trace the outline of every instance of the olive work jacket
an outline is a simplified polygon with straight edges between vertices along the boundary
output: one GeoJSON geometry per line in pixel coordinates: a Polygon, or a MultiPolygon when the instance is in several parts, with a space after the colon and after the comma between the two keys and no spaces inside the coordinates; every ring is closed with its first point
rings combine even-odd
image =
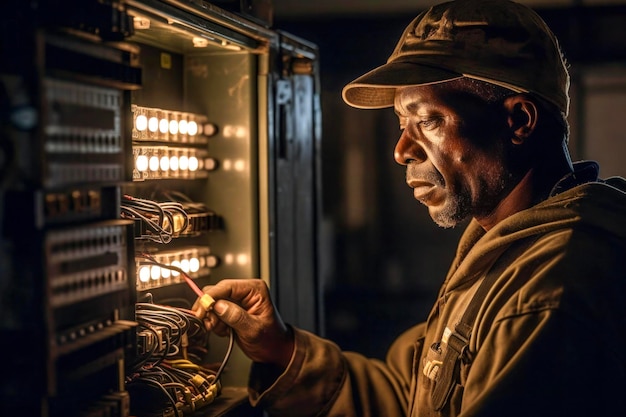
{"type": "Polygon", "coordinates": [[[249,391],[252,404],[262,407],[272,416],[332,416],[361,417],[430,416],[559,417],[563,416],[610,417],[626,416],[626,180],[614,178],[603,182],[595,181],[570,188],[531,208],[510,216],[486,233],[474,220],[469,224],[460,241],[456,256],[427,321],[407,330],[393,343],[384,362],[341,350],[332,342],[295,328],[295,350],[288,368],[282,374],[265,364],[253,364],[250,376],[249,391]],[[452,329],[463,313],[477,285],[498,257],[509,249],[512,243],[530,237],[531,242],[498,276],[480,307],[470,338],[467,359],[462,362],[454,388],[444,408],[435,412],[432,402],[433,388],[437,383],[446,349],[447,328],[452,329]]]}

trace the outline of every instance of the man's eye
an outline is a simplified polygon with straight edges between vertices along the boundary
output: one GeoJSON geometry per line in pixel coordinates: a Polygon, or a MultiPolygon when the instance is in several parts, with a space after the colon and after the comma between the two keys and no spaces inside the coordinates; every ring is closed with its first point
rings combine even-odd
{"type": "Polygon", "coordinates": [[[427,130],[431,130],[436,128],[440,126],[442,119],[440,118],[430,118],[432,119],[423,120],[418,122],[419,126],[424,129],[427,130]]]}

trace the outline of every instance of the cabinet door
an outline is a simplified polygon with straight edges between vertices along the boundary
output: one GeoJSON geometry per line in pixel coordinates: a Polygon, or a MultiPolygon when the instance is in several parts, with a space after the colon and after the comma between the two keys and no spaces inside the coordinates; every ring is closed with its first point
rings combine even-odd
{"type": "Polygon", "coordinates": [[[280,56],[281,72],[275,86],[276,109],[275,114],[275,169],[273,181],[275,188],[275,237],[276,265],[274,269],[272,290],[283,318],[288,322],[311,331],[320,332],[320,293],[317,272],[317,238],[319,189],[318,182],[319,167],[318,163],[320,120],[317,61],[317,51],[315,47],[285,33],[281,33],[281,51],[280,56]]]}

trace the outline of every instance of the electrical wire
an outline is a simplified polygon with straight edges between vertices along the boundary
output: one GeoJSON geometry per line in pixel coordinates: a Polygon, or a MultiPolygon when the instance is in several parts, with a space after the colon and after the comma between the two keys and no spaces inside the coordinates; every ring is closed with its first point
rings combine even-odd
{"type": "MultiPolygon", "coordinates": [[[[136,320],[139,324],[138,333],[151,335],[154,345],[150,346],[143,346],[146,351],[142,357],[132,365],[125,382],[130,389],[135,389],[135,395],[140,394],[142,385],[157,389],[164,394],[165,401],[170,404],[179,416],[197,409],[213,401],[221,389],[221,376],[232,353],[234,345],[234,331],[230,330],[227,350],[217,370],[203,367],[201,357],[195,362],[181,356],[188,341],[190,347],[195,344],[201,348],[208,345],[208,331],[201,321],[190,309],[157,304],[152,303],[152,297],[149,293],[145,296],[150,302],[136,302],[136,320]]],[[[148,404],[155,404],[149,399],[148,404]]]]}
{"type": "Polygon", "coordinates": [[[219,381],[219,380],[224,369],[232,352],[234,345],[234,334],[233,330],[229,328],[229,343],[223,360],[215,375],[215,381],[219,381]]]}
{"type": "MultiPolygon", "coordinates": [[[[148,303],[136,303],[136,320],[139,324],[138,330],[144,338],[144,353],[132,366],[131,374],[127,378],[127,384],[135,387],[143,383],[148,386],[157,388],[164,393],[167,403],[172,405],[177,415],[207,404],[221,389],[221,377],[234,348],[234,331],[230,328],[228,345],[223,358],[216,371],[202,366],[202,356],[208,352],[208,332],[201,319],[197,317],[194,311],[188,308],[155,304],[151,294],[147,294],[148,303]],[[188,392],[195,392],[196,396],[190,396],[188,392]],[[192,356],[197,361],[191,361],[192,356]]],[[[183,277],[186,283],[199,298],[205,295],[186,271],[179,267],[158,262],[154,256],[145,252],[137,252],[136,257],[149,264],[177,272],[183,277]]],[[[146,202],[132,200],[133,204],[125,209],[128,214],[147,217],[139,210],[145,209],[146,202]]],[[[152,207],[152,215],[159,219],[168,218],[166,212],[179,208],[165,204],[158,208],[152,207]]],[[[155,224],[153,232],[164,236],[173,231],[155,224]]],[[[170,226],[174,224],[170,218],[170,226]]]]}
{"type": "Polygon", "coordinates": [[[177,237],[180,233],[185,231],[189,227],[190,221],[189,216],[184,207],[180,202],[174,201],[157,202],[151,200],[143,199],[125,194],[121,204],[121,211],[122,217],[140,220],[148,233],[138,237],[141,239],[145,239],[160,243],[169,243],[173,237],[177,237]],[[181,216],[183,222],[181,226],[176,230],[175,213],[181,216]],[[156,220],[151,217],[156,215],[156,220]]]}

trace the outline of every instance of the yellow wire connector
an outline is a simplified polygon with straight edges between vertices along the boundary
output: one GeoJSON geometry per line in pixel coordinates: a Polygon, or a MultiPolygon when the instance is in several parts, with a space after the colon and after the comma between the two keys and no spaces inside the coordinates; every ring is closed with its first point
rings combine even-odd
{"type": "Polygon", "coordinates": [[[205,294],[199,297],[194,306],[195,315],[200,319],[204,318],[206,314],[212,307],[215,303],[215,299],[208,295],[209,294],[205,294]]]}

